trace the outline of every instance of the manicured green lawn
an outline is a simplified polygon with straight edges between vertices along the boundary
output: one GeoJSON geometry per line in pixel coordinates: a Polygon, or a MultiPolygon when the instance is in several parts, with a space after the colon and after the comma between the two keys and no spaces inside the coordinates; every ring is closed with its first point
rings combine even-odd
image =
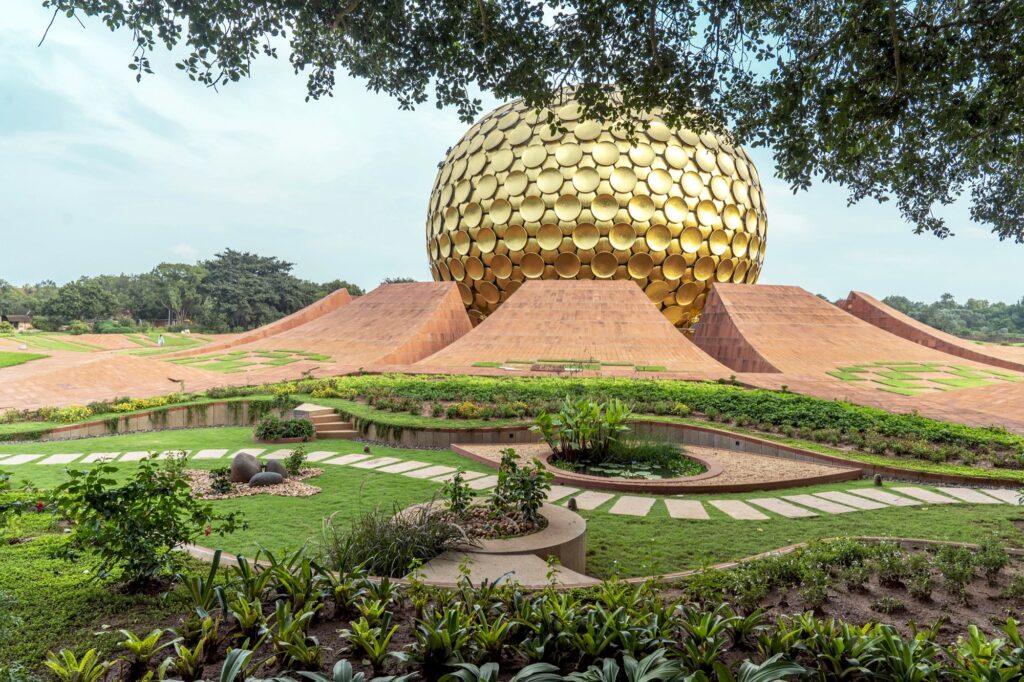
{"type": "Polygon", "coordinates": [[[17,340],[27,346],[35,349],[81,352],[93,352],[101,349],[95,346],[76,340],[74,336],[66,334],[46,333],[29,333],[18,335],[17,340]]]}
{"type": "Polygon", "coordinates": [[[31,361],[45,358],[50,356],[42,354],[15,352],[0,351],[0,369],[26,363],[31,361]]]}

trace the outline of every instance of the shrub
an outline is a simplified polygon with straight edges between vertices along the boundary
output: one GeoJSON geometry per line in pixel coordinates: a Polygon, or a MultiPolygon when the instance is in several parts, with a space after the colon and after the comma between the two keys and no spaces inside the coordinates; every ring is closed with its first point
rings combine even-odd
{"type": "Polygon", "coordinates": [[[136,587],[171,570],[171,549],[195,542],[201,534],[215,532],[222,535],[235,531],[241,521],[237,513],[223,515],[215,514],[211,505],[202,503],[193,497],[188,479],[184,472],[184,457],[161,461],[144,459],[132,476],[121,484],[113,475],[120,470],[114,465],[101,465],[87,471],[69,470],[67,480],[52,491],[50,501],[55,514],[70,520],[73,524],[66,543],[58,551],[58,555],[67,560],[77,560],[87,554],[96,555],[98,577],[108,576],[119,570],[130,586],[136,587]]]}
{"type": "Polygon", "coordinates": [[[557,414],[543,413],[537,417],[530,430],[538,433],[554,452],[568,461],[584,458],[596,462],[607,461],[612,445],[629,430],[626,424],[633,414],[628,406],[616,399],[603,404],[586,398],[574,400],[567,396],[557,414]]]}
{"type": "Polygon", "coordinates": [[[12,334],[16,331],[14,327],[10,322],[6,321],[0,321],[0,335],[6,335],[12,334]]]}
{"type": "Polygon", "coordinates": [[[1000,573],[1010,562],[1010,558],[1004,546],[993,539],[987,539],[981,546],[975,557],[975,561],[977,565],[982,571],[986,579],[990,585],[994,585],[997,581],[1000,573]]]}
{"type": "Polygon", "coordinates": [[[464,470],[460,468],[456,472],[444,485],[442,491],[443,496],[447,503],[448,509],[455,514],[461,514],[468,509],[472,499],[472,492],[468,485],[464,479],[464,470]]]}
{"type": "Polygon", "coordinates": [[[975,560],[973,554],[967,548],[952,546],[943,546],[936,555],[936,564],[943,578],[945,586],[950,593],[956,596],[965,604],[969,601],[968,587],[975,576],[975,560]]]}
{"type": "Polygon", "coordinates": [[[73,405],[54,410],[51,415],[50,420],[62,423],[72,423],[84,421],[90,417],[93,413],[91,409],[85,406],[73,405]]]}
{"type": "Polygon", "coordinates": [[[254,428],[254,435],[257,440],[270,441],[289,438],[301,438],[305,440],[311,439],[315,434],[315,428],[309,419],[293,419],[283,420],[273,415],[264,415],[254,428]]]}
{"type": "Polygon", "coordinates": [[[513,448],[503,449],[498,474],[498,481],[491,501],[494,512],[499,515],[511,511],[519,512],[527,519],[535,521],[550,489],[553,476],[537,458],[532,463],[520,466],[519,457],[513,448]]]}
{"type": "Polygon", "coordinates": [[[306,448],[302,445],[297,445],[289,454],[285,459],[283,464],[287,472],[292,476],[297,476],[301,474],[304,468],[307,456],[306,448]]]}
{"type": "Polygon", "coordinates": [[[358,568],[373,575],[399,577],[406,575],[416,565],[430,560],[447,550],[472,543],[464,531],[445,514],[429,505],[402,510],[395,506],[390,513],[379,508],[365,513],[344,530],[336,528],[331,517],[325,519],[320,538],[320,552],[329,567],[335,571],[348,572],[358,568]]]}
{"type": "Polygon", "coordinates": [[[895,597],[889,596],[884,596],[877,600],[872,606],[874,610],[887,615],[898,613],[905,611],[906,607],[903,601],[895,597]]]}
{"type": "Polygon", "coordinates": [[[70,322],[67,328],[68,333],[74,335],[79,335],[91,333],[92,329],[91,325],[81,320],[77,320],[70,322]]]}
{"type": "Polygon", "coordinates": [[[233,488],[232,482],[230,480],[230,467],[221,467],[210,470],[211,482],[211,491],[218,495],[224,495],[230,493],[233,488]]]}

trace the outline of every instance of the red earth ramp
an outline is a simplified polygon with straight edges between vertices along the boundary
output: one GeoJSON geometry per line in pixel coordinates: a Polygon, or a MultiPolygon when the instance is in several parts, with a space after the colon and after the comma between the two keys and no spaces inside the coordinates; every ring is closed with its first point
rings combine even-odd
{"type": "Polygon", "coordinates": [[[631,366],[664,367],[666,371],[707,373],[722,377],[729,370],[695,346],[669,322],[633,281],[555,280],[529,280],[493,313],[468,334],[446,348],[417,363],[416,368],[465,368],[484,363],[566,361],[631,366]]]}
{"type": "Polygon", "coordinates": [[[838,305],[851,314],[877,327],[908,341],[952,355],[973,361],[1016,371],[1024,371],[1024,348],[981,345],[952,335],[922,323],[862,292],[853,291],[838,305]]]}

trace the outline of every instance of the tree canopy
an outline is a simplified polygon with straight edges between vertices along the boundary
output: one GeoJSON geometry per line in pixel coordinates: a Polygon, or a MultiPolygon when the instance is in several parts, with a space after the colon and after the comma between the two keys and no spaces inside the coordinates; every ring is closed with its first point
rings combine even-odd
{"type": "Polygon", "coordinates": [[[928,325],[955,335],[991,341],[1024,341],[1024,299],[1016,303],[991,302],[981,299],[968,299],[962,304],[957,302],[952,294],[945,293],[938,301],[931,303],[913,301],[903,296],[890,296],[883,299],[884,303],[928,325]]]}
{"type": "Polygon", "coordinates": [[[366,80],[368,88],[394,97],[403,109],[434,100],[438,106],[454,106],[466,122],[481,112],[480,90],[504,99],[522,97],[537,108],[559,102],[564,86],[573,85],[585,117],[619,121],[632,131],[647,111],[660,109],[669,124],[683,124],[700,132],[729,126],[740,142],[772,147],[779,176],[797,191],[819,178],[845,185],[851,199],[893,200],[917,231],[947,236],[952,230],[934,210],[969,193],[972,219],[989,226],[1000,239],[1024,240],[1024,88],[1024,4],[1017,0],[826,0],[810,3],[784,0],[58,0],[42,0],[56,14],[98,16],[110,29],[131,31],[136,46],[130,65],[141,76],[152,71],[149,55],[157,46],[184,48],[177,66],[192,80],[218,87],[249,75],[252,62],[261,55],[275,57],[283,45],[296,72],[306,73],[308,98],[330,96],[338,70],[366,80]]]}

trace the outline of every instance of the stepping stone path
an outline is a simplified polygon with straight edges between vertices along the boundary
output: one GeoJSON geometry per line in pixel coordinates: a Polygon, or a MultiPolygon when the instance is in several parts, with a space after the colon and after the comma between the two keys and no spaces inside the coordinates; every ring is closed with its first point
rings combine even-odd
{"type": "Polygon", "coordinates": [[[671,518],[697,520],[708,520],[710,517],[700,501],[694,500],[685,500],[670,498],[663,500],[671,518]]]}
{"type": "Polygon", "coordinates": [[[385,473],[400,473],[424,467],[428,465],[428,463],[412,460],[408,460],[385,466],[379,469],[380,472],[385,473]]]}
{"type": "Polygon", "coordinates": [[[829,514],[836,514],[857,511],[855,508],[842,505],[829,500],[812,495],[803,494],[798,495],[784,496],[785,500],[829,514]]]}
{"type": "Polygon", "coordinates": [[[493,475],[488,475],[468,482],[467,484],[471,490],[480,491],[489,489],[495,487],[498,482],[498,477],[493,475]]]}
{"type": "MultiPolygon", "coordinates": [[[[487,476],[488,474],[481,472],[463,471],[463,481],[469,481],[487,476]]],[[[455,473],[451,473],[431,478],[432,481],[443,483],[447,483],[454,477],[455,473]]]]}
{"type": "Polygon", "coordinates": [[[207,449],[198,451],[194,456],[193,459],[201,460],[212,459],[218,459],[227,454],[228,450],[224,449],[207,449]]]}
{"type": "Polygon", "coordinates": [[[988,504],[1000,504],[1001,502],[976,490],[967,488],[960,488],[947,487],[943,488],[938,488],[941,492],[969,503],[988,504]]]}
{"type": "Polygon", "coordinates": [[[585,510],[594,510],[615,496],[613,494],[596,491],[588,491],[583,492],[575,497],[576,502],[578,509],[585,510]]]}
{"type": "Polygon", "coordinates": [[[552,485],[546,499],[550,502],[556,501],[578,492],[580,489],[572,487],[559,485],[552,485]]]}
{"type": "Polygon", "coordinates": [[[982,492],[997,499],[1001,500],[1007,504],[1016,505],[1021,505],[1020,492],[1016,490],[1003,488],[1005,489],[982,489],[982,492]]]}
{"type": "Polygon", "coordinates": [[[259,448],[245,448],[240,450],[235,454],[246,454],[251,455],[255,457],[259,457],[263,453],[265,452],[265,449],[259,448]]]}
{"type": "Polygon", "coordinates": [[[816,496],[851,507],[862,510],[873,510],[886,508],[888,505],[856,496],[845,492],[834,491],[817,493],[816,496]]]}
{"type": "Polygon", "coordinates": [[[363,469],[375,469],[387,465],[393,464],[399,461],[399,459],[394,457],[380,457],[365,461],[359,462],[352,465],[353,467],[363,469]]]}
{"type": "Polygon", "coordinates": [[[350,465],[370,458],[370,455],[360,454],[351,454],[328,460],[327,459],[326,464],[343,465],[350,465]]]}
{"type": "Polygon", "coordinates": [[[818,514],[805,508],[799,507],[783,500],[774,498],[757,498],[748,500],[749,503],[758,506],[787,518],[806,518],[818,516],[818,514]]]}
{"type": "Polygon", "coordinates": [[[2,462],[5,465],[17,465],[32,462],[42,457],[42,455],[24,454],[19,454],[8,458],[2,462]]]}
{"type": "Polygon", "coordinates": [[[655,498],[642,497],[622,495],[609,510],[610,514],[636,516],[646,516],[655,502],[655,498]]]}
{"type": "Polygon", "coordinates": [[[88,455],[83,459],[81,460],[80,464],[88,464],[109,462],[115,460],[120,453],[115,452],[111,453],[93,453],[88,455]]]}
{"type": "Polygon", "coordinates": [[[404,473],[403,475],[408,477],[415,478],[426,479],[444,475],[449,475],[455,473],[456,469],[455,468],[441,465],[435,465],[424,469],[420,469],[413,471],[404,473]]]}
{"type": "Polygon", "coordinates": [[[313,462],[319,462],[334,456],[338,453],[331,451],[315,451],[307,454],[306,461],[313,462]]]}
{"type": "Polygon", "coordinates": [[[913,506],[920,505],[922,501],[896,495],[874,488],[851,489],[848,492],[892,506],[913,506]]]}
{"type": "Polygon", "coordinates": [[[269,460],[282,460],[287,458],[294,451],[291,449],[281,449],[264,455],[264,459],[269,460]]]}
{"type": "Polygon", "coordinates": [[[895,487],[893,490],[918,499],[924,502],[936,504],[950,504],[955,503],[958,501],[926,489],[911,487],[895,487]]]}
{"type": "Polygon", "coordinates": [[[74,454],[57,454],[51,455],[37,463],[45,465],[68,464],[83,456],[81,452],[74,454]]]}
{"type": "Polygon", "coordinates": [[[738,500],[711,500],[710,504],[729,516],[738,520],[768,520],[769,517],[742,501],[738,500]]]}

